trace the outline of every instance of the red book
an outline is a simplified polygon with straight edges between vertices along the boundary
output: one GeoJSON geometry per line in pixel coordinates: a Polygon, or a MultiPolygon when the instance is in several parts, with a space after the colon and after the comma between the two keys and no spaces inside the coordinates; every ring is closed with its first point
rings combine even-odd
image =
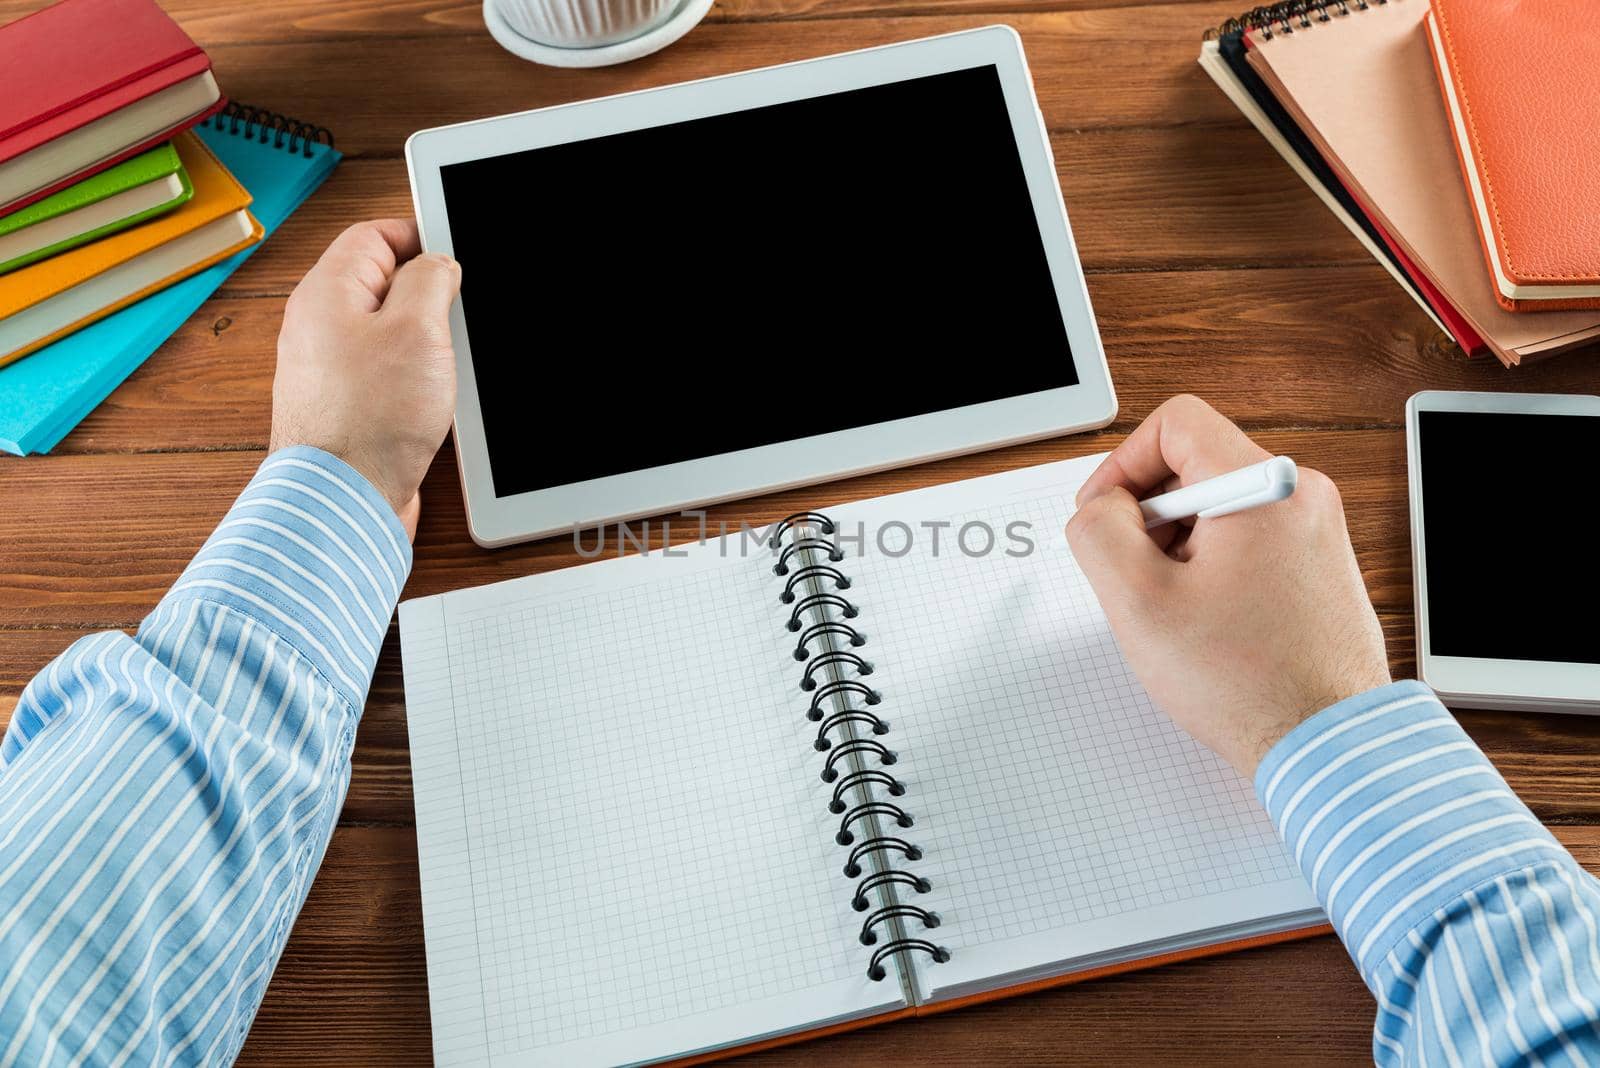
{"type": "Polygon", "coordinates": [[[152,0],[65,0],[0,27],[0,69],[5,69],[5,87],[0,96],[0,216],[165,140],[220,108],[224,103],[203,50],[152,0]]]}

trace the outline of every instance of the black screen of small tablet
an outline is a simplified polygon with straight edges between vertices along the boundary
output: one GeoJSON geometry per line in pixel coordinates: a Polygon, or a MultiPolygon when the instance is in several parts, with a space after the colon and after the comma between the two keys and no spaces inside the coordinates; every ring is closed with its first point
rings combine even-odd
{"type": "Polygon", "coordinates": [[[1078,381],[995,67],[991,65],[447,166],[441,175],[455,252],[463,267],[463,301],[496,494],[502,496],[1070,385],[1078,381]]]}
{"type": "Polygon", "coordinates": [[[1418,417],[1424,521],[1430,652],[1435,655],[1516,660],[1600,663],[1600,548],[1593,503],[1600,446],[1600,417],[1424,411],[1418,417]]]}

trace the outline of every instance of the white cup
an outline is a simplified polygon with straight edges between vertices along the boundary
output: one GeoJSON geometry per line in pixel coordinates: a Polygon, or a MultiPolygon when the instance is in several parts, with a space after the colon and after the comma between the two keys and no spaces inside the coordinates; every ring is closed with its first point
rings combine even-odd
{"type": "Polygon", "coordinates": [[[682,0],[490,0],[497,12],[516,33],[538,44],[567,49],[595,48],[615,44],[644,34],[667,21],[681,5],[682,0]]]}

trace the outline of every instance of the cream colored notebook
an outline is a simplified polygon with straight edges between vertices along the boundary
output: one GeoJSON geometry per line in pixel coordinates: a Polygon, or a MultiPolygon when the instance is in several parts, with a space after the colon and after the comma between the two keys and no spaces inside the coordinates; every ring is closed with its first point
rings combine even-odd
{"type": "Polygon", "coordinates": [[[1250,33],[1250,62],[1338,174],[1384,228],[1506,364],[1568,348],[1600,336],[1600,311],[1513,313],[1500,308],[1479,245],[1472,207],[1464,188],[1423,25],[1428,0],[1391,0],[1387,3],[1330,14],[1327,22],[1293,17],[1286,33],[1281,23],[1250,33]]]}

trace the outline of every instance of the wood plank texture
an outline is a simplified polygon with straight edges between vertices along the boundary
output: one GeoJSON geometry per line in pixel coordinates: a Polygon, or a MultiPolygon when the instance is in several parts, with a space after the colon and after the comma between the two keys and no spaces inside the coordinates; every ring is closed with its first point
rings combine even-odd
{"type": "MultiPolygon", "coordinates": [[[[338,127],[342,145],[357,154],[397,154],[406,135],[418,128],[642,88],[994,23],[991,15],[801,20],[775,30],[770,23],[714,22],[702,26],[671,49],[630,64],[588,71],[537,67],[512,57],[483,33],[363,34],[353,38],[284,33],[268,22],[262,31],[241,19],[227,40],[207,42],[218,78],[230,97],[338,127]],[[367,70],[406,70],[405,79],[352,77],[352,65],[367,70]],[[426,64],[415,63],[420,49],[426,49],[426,64]]],[[[1053,130],[1135,126],[1170,127],[1202,122],[1240,126],[1243,122],[1195,62],[1203,29],[1237,10],[1229,0],[1144,6],[1131,15],[1124,9],[1026,12],[1004,18],[1024,39],[1046,123],[1053,130]]]]}
{"type": "MultiPolygon", "coordinates": [[[[1556,824],[1600,824],[1600,721],[1584,717],[1539,716],[1522,713],[1471,711],[1457,714],[1467,731],[1487,753],[1515,791],[1543,821],[1556,824]]],[[[351,785],[343,813],[344,823],[356,825],[412,826],[414,815],[398,637],[393,627],[383,647],[354,750],[351,785]]],[[[0,634],[0,729],[8,720],[12,706],[37,668],[90,630],[83,628],[11,631],[0,634]]],[[[1382,616],[1396,678],[1414,675],[1410,616],[1387,612],[1382,616]]]]}
{"type": "MultiPolygon", "coordinates": [[[[1371,265],[1365,253],[1252,129],[1236,127],[1182,127],[1170,130],[1118,129],[1063,131],[1051,135],[1058,173],[1082,260],[1087,271],[1277,266],[1371,265]]],[[[227,284],[225,292],[285,295],[337,233],[356,219],[409,214],[411,203],[404,162],[395,158],[355,158],[344,162],[327,184],[227,284]]]]}
{"type": "MultiPolygon", "coordinates": [[[[229,96],[328,125],[351,158],[190,322],[49,457],[0,462],[0,726],[9,721],[27,680],[58,651],[96,628],[134,628],[176,577],[259,462],[267,441],[276,335],[286,295],[331,239],[356,219],[411,212],[401,144],[414,129],[998,22],[1013,24],[1023,37],[1122,407],[1111,430],[720,506],[711,521],[764,523],[810,503],[826,505],[1108,448],[1167,395],[1197,391],[1277,449],[1329,472],[1340,483],[1364,576],[1383,623],[1396,675],[1415,673],[1401,411],[1407,395],[1424,388],[1594,391],[1596,349],[1506,371],[1492,361],[1466,361],[1240,118],[1195,63],[1201,30],[1245,5],[1231,0],[718,0],[705,24],[667,51],[620,67],[590,71],[543,69],[509,57],[484,34],[478,0],[160,0],[208,50],[229,96]]],[[[1142,1065],[1177,1058],[1192,1065],[1353,1063],[1369,1058],[1372,1005],[1337,941],[1324,938],[1073,987],[761,1054],[746,1062],[771,1068],[850,1064],[1142,1065]]],[[[350,793],[330,849],[239,1063],[360,1066],[429,1064],[429,1026],[404,699],[396,630],[390,628],[355,745],[350,793]]],[[[1459,718],[1522,797],[1591,870],[1600,870],[1600,719],[1474,711],[1459,718]]],[[[569,537],[487,553],[467,539],[454,459],[447,447],[429,474],[410,597],[579,563],[569,537]]],[[[0,0],[0,24],[37,8],[41,0],[0,0]]],[[[716,279],[704,279],[703,302],[715,309],[716,279]]]]}
{"type": "MultiPolygon", "coordinates": [[[[170,0],[162,5],[204,47],[239,41],[350,37],[374,34],[413,37],[483,34],[481,4],[456,0],[294,0],[264,4],[248,0],[170,0]]],[[[708,23],[747,21],[790,21],[799,19],[973,15],[992,21],[1006,21],[1020,13],[1170,6],[1174,0],[792,0],[718,0],[706,17],[708,23]]],[[[38,0],[0,0],[0,25],[37,9],[38,0]]],[[[1231,14],[1239,9],[1211,0],[1179,0],[1202,8],[1193,24],[1203,28],[1219,8],[1231,14]]]]}
{"type": "MultiPolygon", "coordinates": [[[[1094,274],[1088,283],[1121,404],[1118,427],[1129,427],[1169,395],[1186,390],[1197,392],[1250,428],[1400,426],[1406,397],[1421,389],[1524,389],[1548,392],[1583,392],[1597,381],[1592,354],[1547,360],[1509,371],[1491,359],[1465,360],[1375,264],[1319,269],[1276,268],[1203,271],[1131,271],[1094,274]]],[[[270,385],[284,298],[227,293],[212,300],[163,348],[57,449],[58,453],[265,448],[270,424],[270,385]]]]}
{"type": "MultiPolygon", "coordinates": [[[[1239,10],[1236,0],[1143,5],[1132,13],[1121,7],[1016,3],[1008,14],[997,4],[949,5],[950,13],[904,17],[892,0],[857,7],[857,18],[796,20],[776,30],[764,19],[713,19],[666,51],[617,67],[578,71],[538,67],[507,54],[482,31],[479,5],[419,0],[380,5],[373,0],[295,1],[281,6],[240,1],[214,6],[187,0],[173,11],[212,57],[217,77],[230,97],[324,123],[336,116],[353,150],[395,152],[412,129],[855,49],[1004,21],[1023,35],[1047,122],[1054,128],[1118,125],[1168,126],[1197,121],[1238,123],[1240,119],[1194,63],[1203,30],[1239,10]],[[403,70],[406,77],[381,76],[403,70]]],[[[39,4],[4,0],[0,20],[36,8],[39,4]]]]}
{"type": "MultiPolygon", "coordinates": [[[[9,484],[31,507],[31,521],[0,541],[0,627],[66,626],[87,621],[114,626],[135,626],[187,563],[262,457],[251,452],[51,456],[12,466],[9,484]],[[144,493],[129,496],[129,485],[146,488],[144,493]]],[[[1376,606],[1382,611],[1409,610],[1411,595],[1402,431],[1392,428],[1346,430],[1273,430],[1256,435],[1263,446],[1328,472],[1342,488],[1353,541],[1376,606]]],[[[446,449],[436,461],[422,488],[426,505],[407,597],[582,563],[571,538],[560,537],[495,551],[479,549],[468,538],[452,452],[446,449]]],[[[1043,442],[724,505],[709,510],[710,522],[768,521],[809,505],[824,506],[1112,448],[1124,435],[1102,432],[1043,442]]],[[[678,541],[695,533],[678,524],[678,541]]]]}
{"type": "MultiPolygon", "coordinates": [[[[737,1062],[763,1068],[812,1068],[904,1062],[947,1068],[979,1064],[1024,1066],[1150,1064],[1170,1060],[1178,1050],[1185,1066],[1356,1064],[1370,1057],[1372,1001],[1337,940],[1322,938],[1140,972],[782,1048],[737,1062]]],[[[240,1062],[247,1065],[347,1066],[352,1064],[417,1065],[429,1063],[424,961],[420,952],[420,899],[403,881],[416,844],[407,829],[340,827],[258,1015],[240,1062]]],[[[1589,871],[1600,871],[1600,828],[1554,827],[1555,834],[1589,871]]]]}

